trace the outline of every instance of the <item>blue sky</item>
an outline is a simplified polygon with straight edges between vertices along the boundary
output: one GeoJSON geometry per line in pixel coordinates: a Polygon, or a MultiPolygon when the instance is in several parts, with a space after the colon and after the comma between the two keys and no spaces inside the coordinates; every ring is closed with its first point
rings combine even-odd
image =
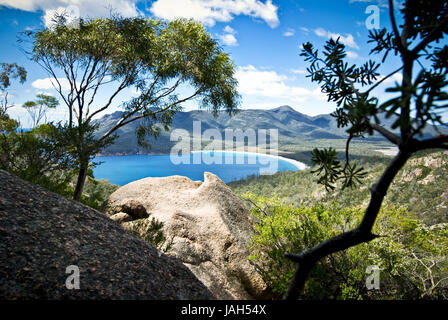
{"type": "MultiPolygon", "coordinates": [[[[224,51],[229,53],[236,66],[236,77],[239,82],[239,91],[242,96],[242,109],[259,108],[267,109],[286,104],[303,113],[313,115],[332,112],[336,105],[326,102],[326,97],[321,93],[318,86],[304,76],[307,65],[299,55],[301,43],[311,41],[317,48],[321,48],[328,38],[341,36],[349,55],[348,62],[361,63],[368,58],[371,45],[366,44],[368,31],[365,22],[369,15],[364,12],[369,5],[377,5],[380,10],[380,27],[389,27],[387,8],[384,0],[271,0],[146,0],[141,1],[131,0],[0,0],[0,41],[2,45],[0,55],[0,62],[17,62],[28,70],[28,81],[23,85],[14,85],[10,91],[14,102],[17,106],[11,109],[10,114],[19,119],[26,127],[27,117],[26,112],[19,106],[25,101],[33,98],[37,92],[54,93],[46,75],[40,67],[27,59],[16,40],[18,33],[27,29],[43,28],[56,10],[66,10],[77,15],[94,17],[107,16],[110,8],[125,16],[143,15],[147,17],[169,19],[181,16],[199,20],[214,37],[218,39],[224,51]]],[[[400,62],[396,59],[392,59],[379,70],[384,75],[397,68],[400,62]]],[[[50,114],[50,120],[62,120],[65,116],[65,108],[61,106],[50,114]]],[[[185,110],[198,109],[196,102],[190,102],[184,105],[185,110]]],[[[380,98],[385,98],[381,87],[377,92],[380,98]]],[[[121,99],[133,93],[129,90],[121,99]]],[[[401,80],[398,76],[393,80],[401,80]]]]}

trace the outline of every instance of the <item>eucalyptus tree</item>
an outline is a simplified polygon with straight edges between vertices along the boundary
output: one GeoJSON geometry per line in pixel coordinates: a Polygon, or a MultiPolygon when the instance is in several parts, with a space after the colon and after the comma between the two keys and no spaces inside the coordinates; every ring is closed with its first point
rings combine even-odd
{"type": "Polygon", "coordinates": [[[10,156],[11,145],[8,139],[8,133],[17,131],[19,124],[16,120],[10,118],[7,112],[8,108],[12,106],[8,98],[8,89],[11,85],[12,80],[18,79],[20,83],[24,83],[26,81],[27,73],[24,68],[15,63],[0,63],[0,168],[5,169],[4,163],[5,164],[10,156]]]}
{"type": "Polygon", "coordinates": [[[37,127],[44,118],[46,120],[47,111],[50,109],[55,109],[59,105],[59,101],[54,97],[46,94],[41,93],[36,95],[36,99],[25,102],[22,107],[26,109],[30,116],[32,120],[32,124],[33,128],[37,127]]]}
{"type": "Polygon", "coordinates": [[[23,83],[26,81],[27,73],[25,69],[16,63],[0,63],[0,116],[5,115],[8,108],[11,107],[10,103],[8,100],[8,93],[7,89],[10,87],[12,79],[18,79],[19,83],[23,83]]]}
{"type": "Polygon", "coordinates": [[[90,163],[92,157],[114,141],[117,129],[139,120],[139,125],[136,133],[140,144],[146,145],[146,137],[158,134],[159,130],[155,124],[160,123],[166,130],[170,127],[174,114],[182,108],[182,103],[196,98],[201,106],[217,112],[224,109],[230,114],[237,110],[239,98],[236,88],[237,82],[234,77],[234,65],[228,55],[222,51],[218,44],[202,26],[194,21],[181,19],[170,22],[141,18],[130,18],[112,17],[105,19],[80,19],[76,26],[67,24],[64,16],[58,16],[53,26],[36,32],[27,33],[32,42],[31,59],[38,63],[46,71],[68,112],[66,140],[77,159],[79,172],[74,195],[75,201],[80,199],[90,163]],[[94,133],[97,126],[92,120],[113,108],[119,107],[124,111],[122,117],[106,132],[97,138],[94,133]],[[130,95],[132,89],[136,95],[130,95]]]}
{"type": "Polygon", "coordinates": [[[441,133],[437,136],[429,138],[423,137],[423,129],[429,125],[446,126],[440,113],[447,110],[447,95],[448,48],[445,37],[448,32],[448,1],[434,0],[430,1],[414,0],[406,0],[400,10],[403,23],[399,26],[395,17],[394,0],[389,0],[389,13],[392,30],[382,29],[369,31],[369,42],[375,44],[370,53],[382,55],[381,64],[371,59],[361,66],[349,65],[345,60],[346,54],[344,45],[337,40],[328,40],[324,48],[323,55],[309,43],[305,43],[301,54],[309,64],[308,75],[312,81],[319,83],[323,92],[327,94],[329,101],[337,102],[337,108],[333,115],[337,120],[338,126],[347,128],[348,137],[346,149],[346,162],[344,166],[337,162],[334,149],[313,150],[312,159],[318,167],[319,181],[329,189],[334,189],[336,181],[341,181],[343,187],[352,186],[364,176],[364,171],[349,162],[349,146],[352,139],[376,132],[383,136],[398,148],[399,152],[391,161],[377,182],[371,188],[370,199],[360,224],[352,230],[342,233],[300,253],[286,253],[287,257],[299,264],[291,281],[285,299],[298,299],[309,274],[318,261],[331,254],[380,237],[371,232],[388,189],[397,174],[409,158],[418,151],[430,149],[448,149],[448,135],[441,133]],[[401,73],[403,81],[385,89],[396,96],[382,103],[373,94],[373,90],[396,73],[401,73]],[[400,62],[396,69],[385,77],[379,77],[378,67],[392,56],[396,56],[400,62]],[[382,123],[380,115],[393,119],[391,127],[382,123]]]}
{"type": "MultiPolygon", "coordinates": [[[[0,91],[1,95],[0,106],[0,169],[8,171],[24,179],[41,185],[55,192],[63,193],[68,184],[68,178],[61,173],[67,171],[72,167],[73,161],[70,156],[66,152],[65,146],[59,142],[59,136],[63,135],[66,131],[60,132],[59,128],[50,124],[46,124],[27,132],[20,130],[20,123],[16,120],[10,118],[7,112],[12,105],[8,98],[8,90],[13,80],[17,80],[21,83],[25,83],[27,76],[27,71],[22,67],[15,63],[0,63],[0,91]]],[[[52,107],[58,102],[54,97],[50,97],[43,95],[38,97],[37,102],[52,107]]]]}

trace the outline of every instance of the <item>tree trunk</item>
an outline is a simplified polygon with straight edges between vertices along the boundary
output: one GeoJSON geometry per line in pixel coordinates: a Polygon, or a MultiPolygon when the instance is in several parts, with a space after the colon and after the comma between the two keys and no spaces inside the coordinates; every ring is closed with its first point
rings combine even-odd
{"type": "Polygon", "coordinates": [[[89,161],[82,160],[80,166],[78,177],[73,199],[76,201],[80,201],[84,186],[87,175],[88,165],[89,161]]]}

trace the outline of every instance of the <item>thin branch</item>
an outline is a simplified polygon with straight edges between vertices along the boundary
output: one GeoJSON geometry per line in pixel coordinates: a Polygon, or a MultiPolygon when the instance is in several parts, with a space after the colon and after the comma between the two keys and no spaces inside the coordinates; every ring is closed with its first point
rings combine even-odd
{"type": "Polygon", "coordinates": [[[144,113],[140,115],[130,119],[126,121],[123,121],[124,118],[120,119],[120,121],[112,128],[99,139],[98,142],[102,141],[119,128],[137,120],[141,119],[164,112],[173,107],[177,105],[193,98],[197,95],[202,91],[202,87],[196,91],[196,92],[189,96],[183,99],[177,101],[163,108],[156,111],[154,111],[150,113],[144,113]]]}
{"type": "Polygon", "coordinates": [[[434,287],[436,287],[442,282],[445,280],[448,280],[448,276],[443,278],[442,278],[436,283],[434,287]]]}
{"type": "Polygon", "coordinates": [[[393,133],[387,129],[379,125],[373,123],[369,123],[369,126],[374,130],[380,133],[391,142],[396,145],[399,145],[401,141],[401,138],[393,133]]]}
{"type": "Polygon", "coordinates": [[[349,137],[346,142],[346,146],[345,151],[346,162],[343,170],[341,171],[345,171],[349,165],[349,151],[350,143],[354,136],[351,132],[349,135],[349,137]]]}
{"type": "Polygon", "coordinates": [[[88,118],[90,111],[90,106],[93,102],[97,93],[98,90],[105,76],[105,72],[103,72],[102,76],[99,77],[96,84],[93,88],[94,88],[93,92],[89,101],[87,104],[86,114],[86,118],[88,118]]]}
{"type": "Polygon", "coordinates": [[[364,94],[368,94],[369,93],[381,84],[381,83],[389,78],[399,71],[401,71],[403,68],[403,66],[390,73],[379,81],[374,85],[366,91],[365,90],[364,94]]]}
{"type": "Polygon", "coordinates": [[[95,115],[100,113],[105,110],[110,106],[114,99],[123,89],[127,87],[128,77],[128,75],[127,75],[120,84],[118,88],[116,90],[109,98],[108,102],[101,108],[92,113],[86,120],[85,122],[89,122],[95,115]]]}
{"type": "Polygon", "coordinates": [[[406,54],[408,50],[407,50],[402,42],[402,39],[399,32],[395,18],[394,9],[394,0],[389,0],[389,13],[393,30],[396,40],[399,51],[404,55],[406,54]]]}
{"type": "MultiPolygon", "coordinates": [[[[153,114],[154,115],[158,113],[163,112],[176,105],[190,99],[199,94],[202,89],[198,89],[194,94],[184,99],[180,100],[175,103],[171,104],[166,107],[151,113],[151,114],[144,114],[131,119],[127,120],[142,110],[145,106],[144,101],[149,96],[159,77],[158,75],[148,90],[144,95],[144,99],[141,99],[138,106],[135,107],[133,111],[130,112],[121,118],[114,127],[105,134],[101,139],[102,139],[110,135],[112,132],[121,127],[136,120],[141,119],[152,114],[153,114]]],[[[172,87],[157,97],[146,104],[146,105],[151,104],[155,104],[161,99],[175,91],[178,86],[182,80],[183,76],[181,76],[172,87]]]]}

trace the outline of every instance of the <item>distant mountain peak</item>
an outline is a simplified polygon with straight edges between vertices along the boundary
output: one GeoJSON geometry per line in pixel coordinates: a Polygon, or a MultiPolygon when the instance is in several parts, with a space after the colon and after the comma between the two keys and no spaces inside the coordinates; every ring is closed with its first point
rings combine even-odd
{"type": "Polygon", "coordinates": [[[272,111],[281,112],[289,112],[287,111],[292,112],[290,111],[294,112],[298,112],[290,106],[288,105],[285,105],[272,109],[272,111]]]}

